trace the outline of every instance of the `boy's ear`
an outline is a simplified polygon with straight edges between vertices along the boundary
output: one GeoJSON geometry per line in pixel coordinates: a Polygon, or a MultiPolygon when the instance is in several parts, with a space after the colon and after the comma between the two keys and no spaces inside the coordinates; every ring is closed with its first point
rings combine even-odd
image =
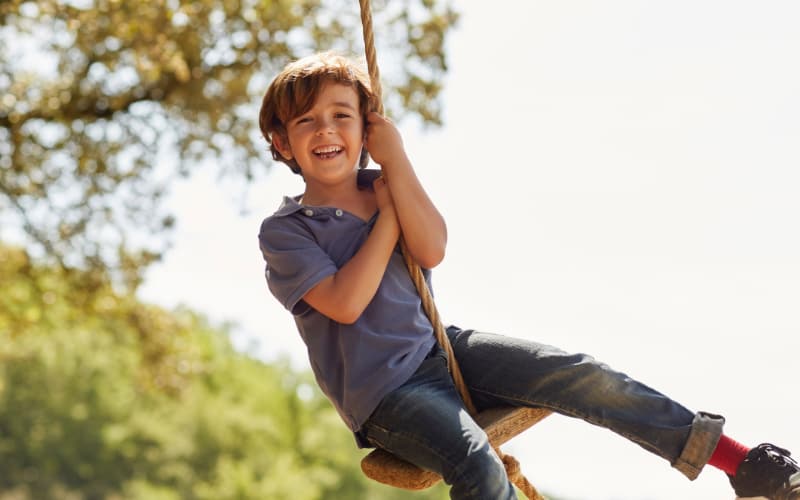
{"type": "Polygon", "coordinates": [[[275,133],[272,137],[272,142],[275,147],[284,159],[289,160],[293,158],[292,152],[287,138],[283,135],[279,133],[275,133]]]}

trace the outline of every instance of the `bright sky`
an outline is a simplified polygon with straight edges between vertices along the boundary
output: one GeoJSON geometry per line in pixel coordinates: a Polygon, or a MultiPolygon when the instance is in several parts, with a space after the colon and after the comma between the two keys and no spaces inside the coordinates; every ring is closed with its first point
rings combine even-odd
{"type": "MultiPolygon", "coordinates": [[[[696,0],[663,2],[619,1],[473,1],[457,3],[463,21],[449,41],[450,72],[444,93],[446,127],[435,131],[417,131],[410,123],[402,125],[406,145],[421,178],[449,223],[448,258],[433,274],[437,302],[446,322],[540,341],[591,354],[693,408],[725,414],[728,434],[752,446],[766,440],[800,452],[800,436],[795,426],[800,400],[796,386],[796,361],[800,343],[800,81],[800,3],[791,0],[758,2],[696,0]]],[[[211,177],[200,175],[177,190],[171,201],[180,217],[175,249],[149,274],[141,296],[166,305],[184,303],[215,318],[239,323],[240,343],[265,360],[287,355],[299,369],[309,367],[290,315],[267,293],[256,236],[260,220],[276,209],[282,195],[302,192],[302,180],[280,164],[252,193],[252,213],[241,217],[232,198],[211,177]]],[[[723,474],[711,468],[692,484],[662,461],[612,433],[556,415],[516,439],[506,449],[521,459],[525,471],[537,487],[574,500],[709,500],[734,498],[723,474]]]]}

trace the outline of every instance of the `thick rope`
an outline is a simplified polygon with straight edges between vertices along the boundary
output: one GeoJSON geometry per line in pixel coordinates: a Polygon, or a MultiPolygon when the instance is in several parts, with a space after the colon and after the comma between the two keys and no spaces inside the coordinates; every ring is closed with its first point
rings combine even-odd
{"type": "MultiPolygon", "coordinates": [[[[465,404],[469,413],[473,415],[477,413],[473,402],[465,384],[438,312],[419,265],[413,260],[404,241],[401,238],[401,247],[405,263],[421,299],[423,308],[433,327],[435,336],[438,342],[446,352],[448,361],[448,368],[453,377],[455,385],[465,404]]],[[[375,48],[370,4],[369,0],[359,0],[360,4],[365,50],[371,88],[375,98],[376,112],[383,114],[382,92],[375,48]]]]}
{"type": "Polygon", "coordinates": [[[382,98],[382,91],[374,39],[371,9],[369,0],[359,0],[361,16],[363,37],[365,46],[365,52],[370,80],[371,89],[375,97],[375,111],[382,115],[384,114],[384,108],[382,98]]]}
{"type": "MultiPolygon", "coordinates": [[[[448,367],[456,387],[469,413],[474,416],[477,412],[457,362],[450,342],[447,336],[432,296],[420,267],[410,254],[404,240],[401,237],[401,248],[404,260],[421,300],[423,308],[433,327],[436,340],[445,351],[447,355],[448,367]]],[[[375,109],[379,114],[384,114],[380,77],[374,40],[371,9],[369,0],[359,0],[361,11],[361,16],[366,58],[372,91],[375,97],[375,109]]],[[[519,463],[513,456],[505,454],[497,447],[493,448],[503,463],[510,481],[518,488],[531,500],[545,500],[521,472],[519,463]]]]}

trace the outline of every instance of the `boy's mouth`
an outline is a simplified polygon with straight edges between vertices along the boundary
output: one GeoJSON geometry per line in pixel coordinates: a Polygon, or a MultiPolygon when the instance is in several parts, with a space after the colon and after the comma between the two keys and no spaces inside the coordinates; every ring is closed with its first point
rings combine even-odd
{"type": "Polygon", "coordinates": [[[328,145],[324,146],[318,147],[312,150],[312,153],[320,158],[324,159],[328,159],[332,158],[336,156],[343,151],[343,147],[336,145],[328,145]]]}

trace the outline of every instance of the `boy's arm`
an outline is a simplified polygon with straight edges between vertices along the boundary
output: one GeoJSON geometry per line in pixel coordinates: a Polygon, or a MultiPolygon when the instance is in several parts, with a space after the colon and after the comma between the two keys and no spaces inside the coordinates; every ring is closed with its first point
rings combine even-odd
{"type": "Polygon", "coordinates": [[[355,322],[361,315],[374,296],[380,284],[390,258],[399,238],[400,229],[384,179],[379,179],[374,184],[380,212],[373,228],[366,241],[351,259],[335,273],[323,279],[305,294],[303,300],[322,314],[339,323],[350,324],[355,322]]]}
{"type": "Polygon", "coordinates": [[[399,131],[389,120],[377,113],[370,113],[367,118],[367,147],[373,159],[381,166],[389,187],[404,239],[411,254],[421,267],[431,269],[440,263],[444,258],[447,239],[447,231],[444,219],[425,191],[414,170],[412,165],[405,152],[399,131]]]}

